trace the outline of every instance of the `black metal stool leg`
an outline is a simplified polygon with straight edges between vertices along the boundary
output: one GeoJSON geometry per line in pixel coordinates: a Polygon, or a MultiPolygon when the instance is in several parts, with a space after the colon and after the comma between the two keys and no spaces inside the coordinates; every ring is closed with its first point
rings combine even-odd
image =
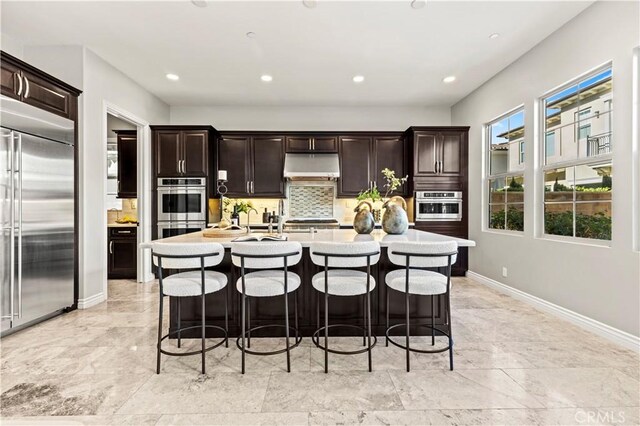
{"type": "Polygon", "coordinates": [[[287,372],[291,371],[290,353],[289,336],[289,317],[288,298],[288,294],[284,294],[285,306],[285,325],[286,347],[287,368],[287,372]]]}
{"type": "Polygon", "coordinates": [[[320,296],[321,295],[317,294],[316,302],[316,312],[317,316],[316,321],[317,319],[317,325],[316,329],[319,329],[320,327],[320,296]]]}
{"type": "Polygon", "coordinates": [[[328,328],[329,324],[328,313],[328,300],[329,296],[327,291],[328,283],[325,282],[325,310],[324,314],[325,318],[325,355],[325,373],[328,373],[328,328]]]}
{"type": "Polygon", "coordinates": [[[406,367],[408,373],[410,370],[410,342],[409,344],[410,338],[410,317],[409,294],[407,291],[405,294],[406,304],[405,302],[406,308],[406,363],[406,367]]]}
{"type": "MultiPolygon", "coordinates": [[[[201,298],[202,308],[201,315],[202,313],[201,320],[201,345],[202,353],[201,357],[202,363],[202,374],[206,374],[205,367],[205,305],[206,307],[204,289],[201,298]]],[[[203,288],[204,286],[204,279],[203,281],[203,288]]]]}
{"type": "Polygon", "coordinates": [[[163,314],[163,296],[160,292],[159,309],[159,314],[158,331],[157,354],[157,364],[156,373],[158,374],[160,373],[161,355],[161,342],[162,336],[163,314]]]}
{"type": "Polygon", "coordinates": [[[368,292],[366,298],[367,311],[366,309],[367,317],[367,323],[368,345],[368,360],[369,372],[372,372],[372,356],[371,335],[372,337],[371,330],[371,321],[370,298],[370,292],[368,292]]]}
{"type": "Polygon", "coordinates": [[[225,342],[225,347],[228,348],[229,346],[228,331],[229,333],[228,314],[228,305],[229,289],[229,285],[226,286],[225,295],[225,328],[227,335],[225,342]]]}
{"type": "Polygon", "coordinates": [[[453,370],[453,345],[451,325],[451,314],[450,297],[450,293],[446,293],[446,302],[447,316],[449,336],[448,335],[449,345],[449,352],[450,370],[453,370]]]}
{"type": "MultiPolygon", "coordinates": [[[[389,288],[386,288],[386,323],[385,330],[388,330],[389,326],[389,300],[390,296],[389,293],[389,288]]],[[[389,340],[386,336],[389,333],[385,332],[385,343],[386,342],[385,346],[389,347],[389,340]]]]}
{"type": "Polygon", "coordinates": [[[431,300],[431,328],[432,346],[436,345],[435,344],[435,327],[434,329],[435,323],[434,319],[435,313],[434,296],[432,295],[430,296],[431,300]]]}
{"type": "Polygon", "coordinates": [[[297,292],[294,292],[293,296],[294,298],[294,316],[295,314],[294,321],[294,325],[296,330],[299,330],[298,321],[298,307],[297,296],[297,292]]]}
{"type": "Polygon", "coordinates": [[[251,303],[249,298],[247,298],[247,321],[248,327],[247,346],[249,348],[251,348],[251,303]]]}
{"type": "Polygon", "coordinates": [[[180,348],[181,346],[181,331],[180,333],[181,325],[181,298],[177,297],[177,326],[178,330],[177,335],[177,347],[180,348]]]}
{"type": "Polygon", "coordinates": [[[364,294],[362,299],[363,317],[363,346],[367,346],[366,340],[367,334],[366,328],[367,326],[367,312],[366,307],[367,299],[365,295],[364,294]]]}
{"type": "Polygon", "coordinates": [[[241,329],[241,338],[242,342],[241,347],[241,373],[244,374],[245,372],[245,335],[246,323],[245,325],[246,317],[246,297],[244,293],[242,296],[241,329]]]}

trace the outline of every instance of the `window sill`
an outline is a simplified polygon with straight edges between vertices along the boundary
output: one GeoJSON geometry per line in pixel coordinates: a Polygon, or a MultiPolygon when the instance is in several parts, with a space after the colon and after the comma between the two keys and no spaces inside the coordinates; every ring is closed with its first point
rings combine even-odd
{"type": "Polygon", "coordinates": [[[611,240],[599,240],[577,237],[557,236],[559,235],[543,234],[545,235],[536,238],[536,239],[543,240],[579,245],[583,246],[587,246],[607,248],[611,248],[611,240]]]}
{"type": "Polygon", "coordinates": [[[504,230],[487,228],[482,230],[483,233],[502,235],[521,237],[525,236],[524,235],[524,231],[520,231],[504,230]]]}

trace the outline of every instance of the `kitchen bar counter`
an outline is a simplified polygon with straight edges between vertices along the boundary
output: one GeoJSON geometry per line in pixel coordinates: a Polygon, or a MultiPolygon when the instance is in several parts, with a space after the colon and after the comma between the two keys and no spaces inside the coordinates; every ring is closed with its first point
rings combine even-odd
{"type": "MultiPolygon", "coordinates": [[[[401,235],[389,235],[378,229],[367,235],[359,235],[352,229],[320,230],[315,233],[292,232],[287,234],[290,241],[299,241],[303,247],[302,261],[288,270],[298,274],[302,280],[300,288],[291,296],[290,303],[297,297],[299,329],[302,336],[311,336],[316,329],[316,307],[321,294],[314,290],[311,284],[312,276],[323,270],[311,262],[309,255],[309,246],[314,241],[350,242],[375,240],[380,242],[382,249],[379,263],[372,266],[372,274],[376,282],[371,301],[372,331],[378,336],[384,336],[386,311],[385,303],[388,290],[384,283],[386,273],[399,267],[388,261],[387,248],[392,241],[413,241],[424,242],[454,240],[462,247],[474,247],[476,242],[412,229],[401,235]]],[[[206,296],[206,323],[224,327],[224,297],[229,301],[229,336],[238,336],[240,332],[241,297],[235,285],[239,277],[239,270],[231,264],[230,250],[232,238],[207,238],[202,231],[158,240],[164,242],[219,242],[226,248],[223,262],[213,269],[226,274],[229,281],[228,290],[206,296]]],[[[362,325],[364,311],[363,297],[333,297],[330,305],[329,318],[330,323],[362,325]]],[[[252,326],[283,323],[284,307],[282,297],[251,299],[250,309],[252,326]]],[[[182,327],[198,325],[200,320],[200,297],[181,299],[181,323],[182,327]]],[[[431,303],[429,298],[412,296],[410,300],[411,318],[423,323],[429,322],[431,315],[431,303]]],[[[401,293],[391,291],[389,315],[392,324],[404,321],[405,299],[401,293]]],[[[438,298],[435,307],[435,318],[437,325],[444,322],[444,298],[438,298]]],[[[170,298],[170,325],[173,331],[177,324],[177,299],[170,298]]],[[[282,330],[270,328],[256,332],[255,336],[279,336],[282,330]]],[[[332,335],[353,335],[354,328],[336,328],[332,335]]],[[[411,332],[415,335],[423,335],[429,331],[424,327],[418,327],[411,332]]],[[[197,337],[197,331],[190,330],[183,333],[183,337],[197,337]]],[[[210,337],[218,336],[213,330],[210,337]]],[[[324,314],[321,306],[320,314],[322,319],[324,314]]]]}

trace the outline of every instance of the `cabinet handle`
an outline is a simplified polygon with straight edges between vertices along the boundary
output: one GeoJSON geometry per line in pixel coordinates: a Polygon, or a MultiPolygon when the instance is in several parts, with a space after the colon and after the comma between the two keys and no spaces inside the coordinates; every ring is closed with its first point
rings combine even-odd
{"type": "Polygon", "coordinates": [[[29,81],[26,76],[25,78],[24,76],[25,86],[25,90],[24,97],[25,99],[28,98],[29,94],[30,84],[29,86],[29,81]]]}
{"type": "Polygon", "coordinates": [[[436,173],[437,175],[438,171],[438,162],[437,159],[434,163],[434,173],[436,173]]]}
{"type": "Polygon", "coordinates": [[[442,161],[439,161],[439,174],[442,174],[442,161]]]}
{"type": "Polygon", "coordinates": [[[251,192],[253,195],[254,191],[254,181],[251,181],[251,192]]]}
{"type": "Polygon", "coordinates": [[[312,146],[313,147],[312,139],[309,139],[309,150],[313,150],[312,146]]]}
{"type": "Polygon", "coordinates": [[[249,187],[250,183],[250,181],[247,181],[246,184],[246,193],[250,193],[249,187]]]}
{"type": "Polygon", "coordinates": [[[312,150],[315,150],[315,141],[316,140],[312,139],[312,150]]]}
{"type": "Polygon", "coordinates": [[[113,254],[113,241],[110,241],[109,246],[109,253],[112,254],[113,254]]]}
{"type": "Polygon", "coordinates": [[[17,94],[19,97],[22,93],[23,85],[22,77],[17,71],[15,74],[16,78],[17,77],[19,85],[17,94]]]}

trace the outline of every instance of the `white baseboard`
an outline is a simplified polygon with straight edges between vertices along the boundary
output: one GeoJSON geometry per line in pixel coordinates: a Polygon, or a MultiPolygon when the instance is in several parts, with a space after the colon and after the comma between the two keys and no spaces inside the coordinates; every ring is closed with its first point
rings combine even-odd
{"type": "Polygon", "coordinates": [[[580,327],[636,352],[640,352],[640,337],[631,334],[615,328],[590,318],[522,291],[506,285],[490,278],[484,276],[472,271],[467,271],[467,277],[479,283],[492,288],[500,292],[522,301],[540,310],[554,315],[570,322],[580,327]]]}
{"type": "Polygon", "coordinates": [[[100,292],[100,293],[94,295],[87,298],[82,299],[78,299],[78,309],[87,309],[103,302],[106,300],[104,293],[100,292]]]}

